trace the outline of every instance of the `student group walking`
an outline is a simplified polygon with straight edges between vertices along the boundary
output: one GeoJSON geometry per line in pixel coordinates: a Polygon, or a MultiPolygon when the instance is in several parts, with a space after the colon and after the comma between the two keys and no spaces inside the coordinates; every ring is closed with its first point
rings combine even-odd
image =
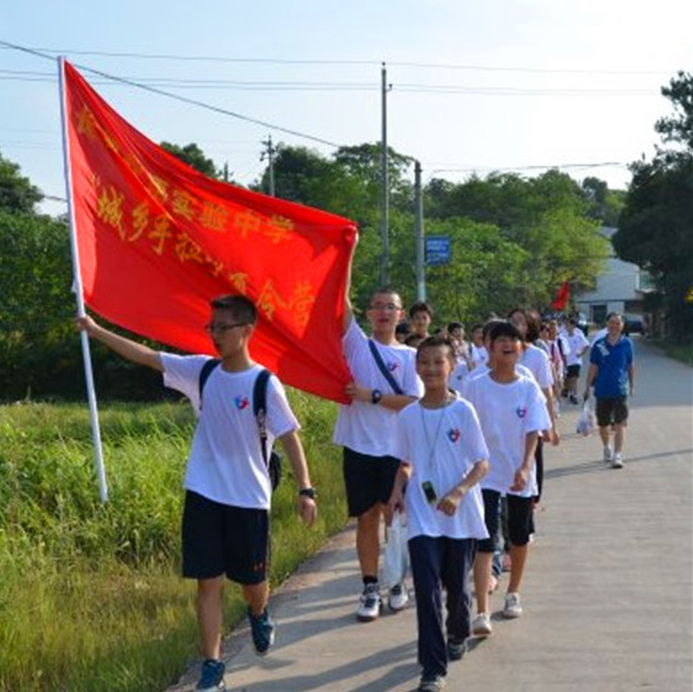
{"type": "MultiPolygon", "coordinates": [[[[633,393],[635,373],[632,344],[624,334],[621,315],[609,315],[605,332],[590,346],[574,322],[541,321],[534,311],[520,308],[472,327],[468,344],[462,323],[456,322],[429,336],[434,311],[425,302],[415,303],[406,314],[399,294],[387,288],[374,291],[365,309],[370,335],[356,322],[347,287],[342,329],[344,354],[354,380],[345,388],[350,403],[339,408],[333,439],[343,449],[342,468],[349,515],[355,519],[360,582],[354,616],[363,623],[376,621],[385,605],[394,612],[413,605],[405,578],[383,590],[379,584],[382,527],[405,516],[418,634],[419,692],[437,692],[444,688],[449,664],[464,658],[470,637],[489,637],[494,630],[488,597],[498,588],[503,571],[510,572],[501,614],[507,619],[523,616],[521,589],[535,526],[535,507],[541,502],[545,446],[559,444],[558,420],[561,405],[576,406],[582,354],[590,351],[584,398],[596,397],[596,415],[605,463],[622,469],[629,396],[633,393]]],[[[296,510],[308,527],[317,519],[317,498],[298,431],[300,427],[278,379],[250,359],[249,345],[258,316],[256,306],[246,297],[234,295],[213,299],[207,331],[220,358],[212,363],[208,356],[163,353],[109,331],[89,317],[77,318],[77,326],[124,358],[162,372],[164,385],[186,394],[199,414],[184,479],[185,499],[182,523],[183,577],[197,580],[197,612],[202,659],[196,692],[225,692],[227,676],[222,652],[223,592],[226,579],[239,583],[246,604],[253,645],[258,656],[269,653],[277,630],[268,608],[269,516],[272,492],[270,452],[276,439],[283,445],[297,488],[296,510]]]]}

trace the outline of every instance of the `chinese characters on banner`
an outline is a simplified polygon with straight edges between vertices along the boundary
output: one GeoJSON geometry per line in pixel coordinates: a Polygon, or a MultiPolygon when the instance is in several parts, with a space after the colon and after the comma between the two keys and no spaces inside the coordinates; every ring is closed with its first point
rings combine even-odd
{"type": "Polygon", "coordinates": [[[85,303],[98,314],[128,330],[192,353],[213,353],[213,346],[202,326],[209,320],[209,299],[225,293],[242,293],[257,304],[261,318],[251,343],[251,356],[288,384],[336,401],[344,401],[343,386],[351,379],[341,350],[341,328],[348,261],[357,235],[356,225],[347,219],[315,209],[273,198],[205,177],[139,133],[99,97],[72,65],[65,61],[65,84],[75,222],[85,303]]]}

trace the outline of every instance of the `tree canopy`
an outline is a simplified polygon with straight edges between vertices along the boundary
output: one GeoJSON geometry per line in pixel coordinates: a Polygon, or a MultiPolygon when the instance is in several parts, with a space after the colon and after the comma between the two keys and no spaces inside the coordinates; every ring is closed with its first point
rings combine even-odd
{"type": "Polygon", "coordinates": [[[160,146],[165,149],[188,165],[205,175],[212,178],[219,178],[219,173],[213,160],[206,157],[203,151],[199,148],[197,144],[192,143],[182,146],[170,143],[166,141],[162,141],[160,146]]]}
{"type": "Polygon", "coordinates": [[[619,257],[639,265],[650,273],[657,287],[670,334],[677,340],[688,340],[693,333],[693,305],[686,299],[693,285],[693,74],[680,72],[661,93],[672,101],[674,115],[657,121],[654,128],[661,136],[663,145],[651,161],[636,161],[631,166],[633,179],[625,199],[625,205],[619,221],[619,229],[612,239],[613,245],[619,257]]]}
{"type": "Polygon", "coordinates": [[[43,196],[39,189],[32,185],[28,179],[20,174],[20,166],[6,159],[0,153],[0,208],[11,212],[30,213],[34,210],[36,204],[42,200],[43,196]]]}

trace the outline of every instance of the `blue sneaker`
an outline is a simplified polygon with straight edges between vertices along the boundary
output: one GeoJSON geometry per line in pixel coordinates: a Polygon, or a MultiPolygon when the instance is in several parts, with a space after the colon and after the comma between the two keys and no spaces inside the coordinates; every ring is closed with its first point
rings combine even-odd
{"type": "Polygon", "coordinates": [[[226,687],[224,681],[225,664],[222,661],[213,659],[207,659],[202,663],[201,672],[201,676],[195,688],[196,692],[226,692],[226,687]]]}
{"type": "Polygon", "coordinates": [[[269,615],[267,608],[265,608],[262,614],[257,617],[253,616],[248,607],[248,617],[250,622],[253,642],[257,655],[264,656],[268,651],[274,642],[275,630],[275,626],[269,615]]]}

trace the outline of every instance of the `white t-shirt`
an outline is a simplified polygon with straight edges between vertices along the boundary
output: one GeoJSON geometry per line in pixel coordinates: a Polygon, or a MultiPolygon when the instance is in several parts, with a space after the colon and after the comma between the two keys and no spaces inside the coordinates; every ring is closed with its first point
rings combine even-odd
{"type": "Polygon", "coordinates": [[[486,365],[488,358],[488,354],[487,349],[483,345],[479,347],[473,344],[471,346],[471,359],[475,366],[486,365]]]}
{"type": "Polygon", "coordinates": [[[566,332],[566,338],[568,342],[570,350],[567,356],[567,365],[582,365],[582,353],[586,347],[589,347],[589,342],[581,329],[576,328],[572,335],[566,332]]]}
{"type": "MultiPolygon", "coordinates": [[[[203,407],[199,407],[199,374],[208,356],[184,356],[162,353],[165,386],[178,390],[189,398],[195,410],[200,412],[191,447],[183,487],[218,503],[245,508],[270,509],[271,485],[266,464],[263,458],[257,421],[253,411],[253,386],[262,368],[257,364],[241,372],[227,372],[219,365],[213,369],[206,382],[203,393],[203,407]]],[[[268,455],[275,438],[299,429],[299,424],[290,408],[282,385],[273,374],[267,382],[266,420],[268,455]]]]}
{"type": "Polygon", "coordinates": [[[547,389],[553,386],[554,380],[548,355],[541,349],[531,344],[526,344],[526,348],[522,351],[518,362],[529,370],[532,374],[535,380],[541,389],[547,389]]]}
{"type": "Polygon", "coordinates": [[[444,536],[457,539],[472,538],[488,538],[484,520],[484,509],[480,486],[476,485],[464,496],[454,515],[450,517],[436,509],[435,503],[427,502],[422,486],[423,482],[430,481],[439,500],[467,476],[477,462],[488,459],[488,452],[474,408],[466,400],[457,399],[444,407],[437,409],[428,409],[415,402],[404,408],[397,417],[397,457],[412,464],[413,472],[407,485],[405,496],[409,539],[419,535],[437,537],[444,536]]]}
{"type": "Polygon", "coordinates": [[[592,348],[596,343],[596,342],[608,335],[608,329],[605,327],[597,331],[592,338],[590,345],[592,348]]]}
{"type": "Polygon", "coordinates": [[[448,385],[456,391],[461,393],[464,379],[471,373],[466,362],[458,362],[455,368],[451,374],[448,383],[448,385]]]}
{"type": "Polygon", "coordinates": [[[533,465],[526,488],[519,492],[510,492],[515,473],[522,464],[527,434],[550,428],[551,424],[546,407],[544,396],[534,379],[520,376],[514,382],[506,384],[497,383],[488,375],[467,380],[466,397],[477,411],[483,434],[489,449],[489,471],[481,482],[481,487],[507,494],[531,497],[537,494],[536,471],[533,465]]]}
{"type": "MultiPolygon", "coordinates": [[[[353,401],[348,405],[340,405],[333,437],[334,442],[360,453],[372,456],[394,456],[395,446],[395,423],[397,412],[381,405],[369,402],[353,401]]],[[[354,381],[368,388],[380,390],[385,393],[394,393],[392,388],[380,370],[369,347],[368,338],[353,318],[343,338],[343,351],[354,381]]],[[[390,346],[385,346],[373,340],[386,367],[404,394],[418,398],[423,394],[423,385],[416,373],[415,361],[416,349],[396,343],[390,346]]]]}
{"type": "MultiPolygon", "coordinates": [[[[484,376],[490,372],[490,368],[487,363],[479,366],[469,373],[467,377],[463,379],[461,395],[466,399],[466,383],[474,379],[484,376]]],[[[532,372],[522,365],[518,363],[515,366],[515,372],[519,375],[532,378],[533,376],[532,372]]]]}
{"type": "Polygon", "coordinates": [[[565,370],[566,364],[564,357],[566,361],[571,348],[563,335],[559,334],[556,339],[549,341],[549,353],[550,359],[554,366],[558,375],[562,377],[565,370]]]}

